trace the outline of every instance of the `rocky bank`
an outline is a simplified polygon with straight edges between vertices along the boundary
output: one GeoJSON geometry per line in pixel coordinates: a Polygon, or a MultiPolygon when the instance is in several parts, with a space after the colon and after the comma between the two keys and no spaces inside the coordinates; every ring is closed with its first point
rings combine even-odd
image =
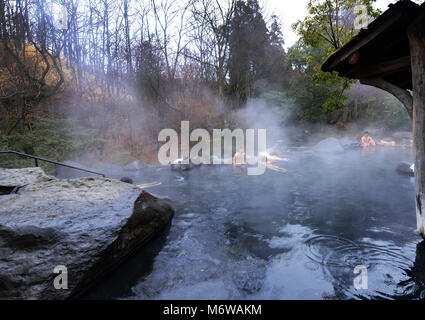
{"type": "Polygon", "coordinates": [[[48,176],[39,168],[27,168],[25,169],[0,169],[0,227],[0,299],[64,299],[75,298],[110,271],[115,268],[127,257],[164,229],[170,222],[174,213],[169,201],[156,197],[135,186],[117,180],[104,178],[85,178],[61,180],[48,176]],[[53,270],[58,266],[65,266],[67,273],[67,289],[57,289],[54,285],[55,278],[64,273],[53,270]]]}

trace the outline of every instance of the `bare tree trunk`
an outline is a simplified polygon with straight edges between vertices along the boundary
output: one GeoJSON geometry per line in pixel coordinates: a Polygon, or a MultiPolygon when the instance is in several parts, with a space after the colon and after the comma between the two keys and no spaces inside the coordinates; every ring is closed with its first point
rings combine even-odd
{"type": "Polygon", "coordinates": [[[131,47],[130,34],[130,30],[128,14],[128,1],[130,0],[124,0],[124,12],[125,32],[126,50],[126,54],[127,70],[128,76],[131,76],[133,70],[132,63],[131,47]]]}
{"type": "Polygon", "coordinates": [[[420,234],[425,240],[425,196],[424,192],[425,188],[425,4],[422,7],[422,13],[418,19],[409,27],[408,33],[410,44],[411,63],[413,87],[413,127],[415,151],[415,183],[416,205],[417,227],[420,234]]]}

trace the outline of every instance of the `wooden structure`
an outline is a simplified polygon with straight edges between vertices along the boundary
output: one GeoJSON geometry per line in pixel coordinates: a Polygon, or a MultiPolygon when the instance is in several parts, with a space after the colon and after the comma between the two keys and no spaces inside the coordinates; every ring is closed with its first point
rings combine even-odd
{"type": "Polygon", "coordinates": [[[402,0],[389,6],[388,10],[381,15],[368,25],[367,29],[363,29],[345,45],[332,55],[328,59],[322,66],[322,70],[326,72],[336,71],[341,76],[353,79],[359,79],[362,84],[371,85],[390,92],[401,101],[412,119],[413,123],[415,154],[415,182],[417,225],[419,233],[425,238],[425,4],[419,5],[407,0],[402,0]]]}

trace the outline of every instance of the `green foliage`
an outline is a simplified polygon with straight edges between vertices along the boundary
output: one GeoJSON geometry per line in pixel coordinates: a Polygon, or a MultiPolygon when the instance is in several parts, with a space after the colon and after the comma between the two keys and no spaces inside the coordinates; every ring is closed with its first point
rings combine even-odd
{"type": "Polygon", "coordinates": [[[318,56],[320,56],[320,50],[309,46],[305,46],[302,41],[298,41],[295,45],[288,49],[287,60],[288,67],[292,69],[297,75],[291,88],[287,94],[295,99],[295,103],[297,107],[294,111],[296,120],[303,122],[325,122],[327,118],[327,113],[333,110],[341,108],[340,102],[338,94],[342,94],[340,88],[334,84],[333,78],[324,73],[317,73],[314,61],[319,61],[318,56]],[[319,79],[320,74],[324,77],[319,79]],[[332,95],[335,98],[331,99],[332,95]]]}
{"type": "Polygon", "coordinates": [[[323,105],[325,112],[331,112],[343,108],[347,99],[343,92],[349,88],[352,81],[339,77],[337,73],[326,73],[320,70],[321,64],[333,53],[338,50],[358,33],[354,26],[354,7],[359,4],[366,6],[369,17],[377,17],[381,11],[373,9],[374,0],[310,0],[308,5],[309,15],[304,19],[299,21],[293,25],[293,29],[299,34],[300,38],[299,46],[301,45],[306,51],[311,53],[305,58],[307,65],[315,71],[311,78],[317,82],[321,82],[338,87],[333,90],[330,97],[323,105]]]}
{"type": "Polygon", "coordinates": [[[374,10],[373,5],[377,0],[310,0],[308,6],[309,14],[303,20],[299,21],[293,25],[294,30],[300,35],[304,43],[314,48],[322,48],[322,53],[323,57],[327,57],[334,51],[339,49],[359,32],[354,27],[354,8],[357,4],[366,6],[368,12],[368,16],[372,17],[376,17],[380,14],[380,10],[374,10]]]}
{"type": "MultiPolygon", "coordinates": [[[[326,59],[354,37],[358,32],[354,27],[354,6],[361,3],[367,7],[369,17],[376,17],[381,13],[373,8],[374,0],[309,0],[309,14],[305,19],[293,25],[294,30],[300,35],[300,40],[287,51],[287,63],[298,75],[290,94],[295,97],[298,108],[295,115],[299,121],[308,122],[327,122],[341,121],[342,112],[338,111],[355,102],[347,97],[351,85],[357,81],[340,77],[336,72],[329,73],[321,71],[321,66],[326,59]]],[[[356,103],[359,107],[360,113],[354,116],[349,112],[355,119],[347,118],[343,121],[352,121],[357,120],[392,129],[409,126],[410,122],[407,113],[398,101],[390,95],[377,92],[376,96],[370,94],[356,98],[356,103]]]]}
{"type": "Polygon", "coordinates": [[[229,69],[229,86],[228,90],[231,96],[236,100],[239,107],[244,106],[248,98],[258,97],[264,91],[273,87],[273,89],[281,89],[288,85],[285,76],[287,73],[287,69],[285,65],[285,51],[283,47],[284,40],[281,31],[281,27],[276,16],[272,16],[272,22],[269,28],[264,20],[260,7],[257,0],[236,1],[235,10],[231,22],[230,28],[228,65],[229,69]]]}
{"type": "Polygon", "coordinates": [[[278,117],[280,122],[284,124],[289,121],[291,121],[296,111],[295,102],[295,98],[289,96],[287,92],[280,91],[276,90],[271,90],[261,94],[259,98],[267,102],[272,106],[274,113],[278,117]]]}
{"type": "Polygon", "coordinates": [[[329,97],[326,101],[323,106],[324,112],[328,113],[342,109],[346,106],[344,103],[347,99],[347,96],[343,95],[342,91],[334,90],[332,90],[329,97]]]}
{"type": "MultiPolygon", "coordinates": [[[[73,157],[78,157],[82,155],[92,148],[104,144],[104,140],[97,137],[97,130],[83,127],[74,122],[62,119],[53,119],[43,118],[33,123],[32,130],[23,134],[17,131],[12,132],[10,135],[3,135],[0,139],[0,150],[12,150],[25,153],[25,149],[29,146],[33,148],[35,155],[45,158],[57,161],[63,161],[73,157]]],[[[11,168],[16,168],[34,166],[34,160],[26,159],[13,155],[0,155],[0,167],[11,168]]],[[[39,162],[40,166],[50,173],[54,171],[55,165],[39,162]]]]}
{"type": "Polygon", "coordinates": [[[287,56],[286,65],[288,68],[292,68],[295,72],[302,73],[307,71],[311,64],[307,62],[310,56],[308,51],[303,47],[301,41],[297,41],[293,46],[288,49],[287,56]]]}
{"type": "Polygon", "coordinates": [[[362,120],[367,123],[372,123],[381,127],[392,129],[404,129],[408,130],[411,126],[411,120],[407,112],[401,103],[397,99],[393,97],[389,94],[384,94],[386,95],[372,96],[360,102],[366,106],[363,116],[360,120],[362,120]]]}
{"type": "Polygon", "coordinates": [[[298,108],[296,115],[297,119],[302,122],[325,122],[327,117],[323,106],[330,94],[330,91],[328,87],[323,85],[317,84],[311,81],[310,77],[303,77],[298,80],[297,84],[297,90],[294,90],[293,94],[294,94],[298,108]]]}

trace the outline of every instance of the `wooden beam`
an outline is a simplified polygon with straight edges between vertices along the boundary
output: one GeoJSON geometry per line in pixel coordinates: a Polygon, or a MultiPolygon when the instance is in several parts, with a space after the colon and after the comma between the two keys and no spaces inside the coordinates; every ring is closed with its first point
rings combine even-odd
{"type": "Polygon", "coordinates": [[[410,56],[406,56],[400,58],[380,63],[375,65],[369,66],[362,66],[356,73],[355,71],[354,77],[360,79],[364,78],[368,78],[377,76],[381,77],[388,74],[409,70],[410,70],[411,66],[411,60],[410,56]]]}
{"type": "Polygon", "coordinates": [[[412,70],[413,98],[413,128],[415,152],[415,184],[417,228],[422,237],[425,239],[425,2],[421,7],[420,13],[418,17],[408,28],[407,33],[409,38],[412,70]]]}

